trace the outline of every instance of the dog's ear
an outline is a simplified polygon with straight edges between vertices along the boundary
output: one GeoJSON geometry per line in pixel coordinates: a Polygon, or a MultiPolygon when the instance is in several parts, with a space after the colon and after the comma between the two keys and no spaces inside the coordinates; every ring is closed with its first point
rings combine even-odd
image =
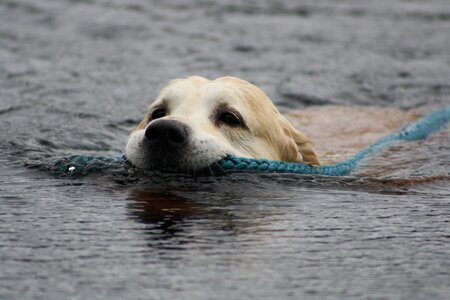
{"type": "Polygon", "coordinates": [[[282,149],[281,150],[281,159],[285,161],[298,162],[302,162],[313,165],[320,165],[319,161],[316,154],[313,149],[313,145],[309,138],[302,133],[297,130],[283,117],[281,117],[281,123],[286,139],[282,149]]]}

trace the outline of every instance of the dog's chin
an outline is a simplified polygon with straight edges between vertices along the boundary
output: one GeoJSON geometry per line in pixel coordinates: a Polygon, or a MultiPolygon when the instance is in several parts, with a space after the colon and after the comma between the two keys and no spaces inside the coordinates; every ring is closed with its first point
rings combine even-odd
{"type": "Polygon", "coordinates": [[[194,173],[202,171],[208,169],[212,165],[226,156],[227,155],[215,156],[207,156],[200,153],[191,152],[181,153],[173,152],[169,153],[157,151],[155,152],[149,152],[146,160],[141,165],[144,169],[162,170],[178,172],[194,173]]]}
{"type": "Polygon", "coordinates": [[[191,154],[178,155],[174,155],[174,153],[170,153],[170,155],[165,153],[157,153],[153,152],[145,155],[145,159],[136,161],[131,160],[132,164],[139,168],[153,170],[159,170],[176,172],[191,173],[201,173],[209,170],[211,166],[228,155],[223,155],[214,157],[191,154]]]}
{"type": "Polygon", "coordinates": [[[225,152],[216,150],[206,149],[165,149],[161,148],[155,149],[148,147],[144,143],[139,147],[131,149],[127,146],[126,153],[129,160],[135,167],[143,169],[190,173],[201,173],[211,171],[210,167],[216,164],[220,160],[229,155],[225,152]]]}

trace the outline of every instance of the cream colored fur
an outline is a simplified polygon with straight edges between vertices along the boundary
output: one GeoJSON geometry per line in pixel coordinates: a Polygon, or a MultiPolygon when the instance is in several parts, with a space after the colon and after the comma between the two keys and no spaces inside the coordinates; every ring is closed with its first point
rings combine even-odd
{"type": "Polygon", "coordinates": [[[319,164],[311,142],[305,135],[293,127],[289,121],[281,114],[266,94],[256,86],[236,77],[222,77],[214,80],[210,80],[196,76],[173,80],[163,89],[158,97],[151,106],[148,113],[143,120],[131,134],[127,145],[126,152],[132,163],[141,167],[145,167],[145,149],[140,149],[144,136],[143,132],[152,121],[150,116],[153,109],[164,104],[168,107],[168,113],[164,118],[181,122],[189,126],[191,134],[189,152],[186,156],[186,162],[184,168],[197,168],[204,167],[227,155],[233,155],[251,158],[261,158],[313,164],[319,164]],[[213,121],[215,111],[222,105],[239,113],[245,123],[245,127],[235,127],[219,124],[213,121]]]}

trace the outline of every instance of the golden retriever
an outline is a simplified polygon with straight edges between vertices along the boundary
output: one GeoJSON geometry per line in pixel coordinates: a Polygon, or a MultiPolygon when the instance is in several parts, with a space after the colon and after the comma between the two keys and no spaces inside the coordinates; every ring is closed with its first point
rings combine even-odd
{"type": "Polygon", "coordinates": [[[256,86],[236,77],[223,77],[213,80],[195,76],[174,80],[165,87],[151,106],[143,120],[129,136],[125,152],[131,163],[140,168],[172,168],[185,171],[193,171],[204,168],[228,155],[251,158],[261,158],[294,162],[303,162],[317,165],[319,162],[310,140],[302,133],[294,128],[291,124],[278,110],[266,94],[256,86]]]}
{"type": "Polygon", "coordinates": [[[223,77],[213,80],[193,76],[187,78],[173,80],[162,90],[142,121],[129,136],[125,152],[132,164],[140,168],[175,169],[183,171],[193,171],[204,168],[228,155],[251,158],[260,158],[293,162],[302,162],[314,165],[320,164],[316,153],[320,154],[321,161],[327,164],[334,163],[350,158],[363,148],[423,114],[423,109],[404,111],[398,109],[364,106],[314,106],[292,111],[283,116],[264,92],[253,84],[235,77],[223,77]],[[315,139],[316,151],[307,135],[315,139]],[[304,134],[294,127],[301,127],[304,134]]]}

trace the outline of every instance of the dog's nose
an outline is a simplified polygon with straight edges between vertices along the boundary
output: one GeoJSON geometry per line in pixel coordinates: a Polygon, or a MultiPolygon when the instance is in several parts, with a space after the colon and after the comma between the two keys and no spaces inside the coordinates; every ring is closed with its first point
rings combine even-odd
{"type": "Polygon", "coordinates": [[[156,120],[150,124],[147,128],[145,132],[145,136],[148,141],[161,144],[161,145],[174,146],[179,146],[187,140],[188,136],[188,132],[187,127],[183,124],[179,122],[171,120],[156,120]]]}

